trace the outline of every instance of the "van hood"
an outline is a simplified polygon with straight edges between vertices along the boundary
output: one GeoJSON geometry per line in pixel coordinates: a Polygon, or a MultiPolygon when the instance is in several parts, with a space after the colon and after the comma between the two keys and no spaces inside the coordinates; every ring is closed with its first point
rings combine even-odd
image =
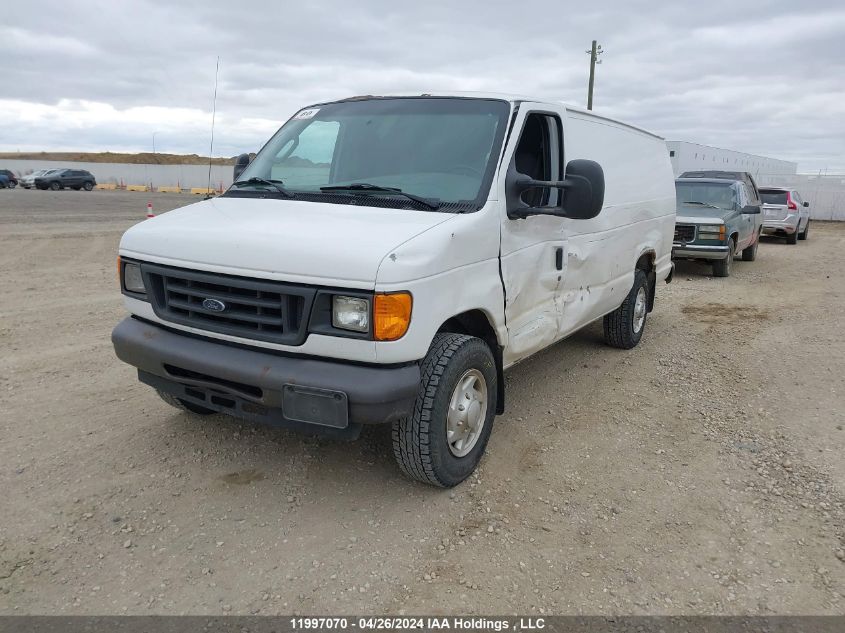
{"type": "Polygon", "coordinates": [[[456,217],[447,213],[262,198],[223,198],[204,201],[146,220],[129,229],[121,238],[120,255],[175,266],[297,282],[374,288],[379,264],[394,248],[433,227],[456,217]]]}

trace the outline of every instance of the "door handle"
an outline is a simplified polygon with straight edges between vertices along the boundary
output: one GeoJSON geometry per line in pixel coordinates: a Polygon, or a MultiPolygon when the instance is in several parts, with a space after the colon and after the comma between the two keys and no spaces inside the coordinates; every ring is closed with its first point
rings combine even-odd
{"type": "Polygon", "coordinates": [[[563,267],[563,250],[561,247],[557,247],[555,254],[555,261],[556,269],[560,271],[563,267]]]}

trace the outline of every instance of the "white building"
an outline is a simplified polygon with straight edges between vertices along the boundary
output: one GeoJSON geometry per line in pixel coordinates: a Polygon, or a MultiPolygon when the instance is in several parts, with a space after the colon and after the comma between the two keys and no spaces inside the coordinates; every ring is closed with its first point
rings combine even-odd
{"type": "Polygon", "coordinates": [[[797,171],[797,163],[729,150],[683,141],[666,141],[672,165],[676,176],[685,171],[704,170],[716,170],[749,172],[758,180],[765,176],[794,175],[797,171]]]}

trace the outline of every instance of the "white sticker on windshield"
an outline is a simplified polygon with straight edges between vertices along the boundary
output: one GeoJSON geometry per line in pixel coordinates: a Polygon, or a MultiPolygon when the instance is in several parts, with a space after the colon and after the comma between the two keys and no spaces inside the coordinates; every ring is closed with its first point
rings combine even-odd
{"type": "Polygon", "coordinates": [[[303,110],[296,114],[293,118],[297,120],[314,118],[313,117],[319,112],[319,108],[309,109],[303,110]]]}

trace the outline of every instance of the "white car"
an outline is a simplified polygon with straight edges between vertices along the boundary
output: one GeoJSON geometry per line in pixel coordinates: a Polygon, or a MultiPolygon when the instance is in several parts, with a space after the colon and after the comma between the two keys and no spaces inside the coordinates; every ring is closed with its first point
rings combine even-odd
{"type": "Polygon", "coordinates": [[[19,185],[27,189],[33,188],[35,186],[34,182],[36,177],[42,177],[50,174],[60,170],[54,169],[44,169],[35,171],[19,179],[19,185]]]}
{"type": "Polygon", "coordinates": [[[602,317],[606,342],[616,348],[631,349],[641,340],[658,283],[671,280],[675,195],[672,170],[663,139],[640,129],[561,104],[500,95],[426,94],[356,98],[311,106],[298,112],[273,136],[251,163],[245,154],[237,160],[234,185],[222,195],[142,222],[125,232],[119,247],[121,287],[130,316],[115,327],[112,337],[117,357],[139,369],[139,380],[157,389],[167,403],[198,414],[222,412],[248,420],[355,438],[364,424],[392,424],[393,450],[401,469],[411,477],[436,486],[454,486],[472,473],[485,450],[495,416],[505,409],[505,370],[602,317]]]}
{"type": "Polygon", "coordinates": [[[763,205],[763,234],[785,237],[788,244],[797,244],[797,240],[807,240],[810,222],[809,203],[803,200],[798,191],[789,188],[769,187],[764,187],[759,189],[763,205]]]}

